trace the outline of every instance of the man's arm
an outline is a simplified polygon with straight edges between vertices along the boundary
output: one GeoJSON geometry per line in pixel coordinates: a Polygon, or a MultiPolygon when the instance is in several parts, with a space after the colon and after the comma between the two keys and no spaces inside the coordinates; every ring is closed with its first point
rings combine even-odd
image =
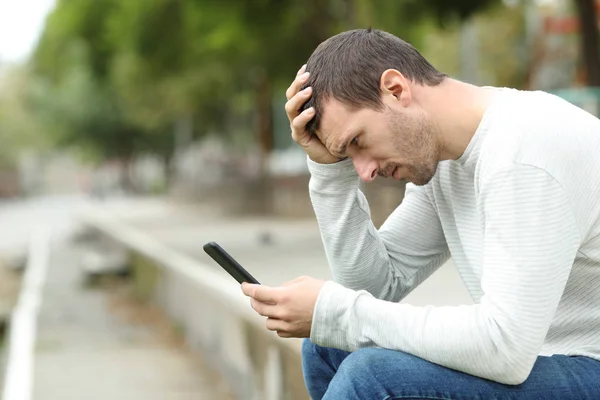
{"type": "Polygon", "coordinates": [[[572,210],[562,187],[544,171],[528,165],[515,165],[494,174],[482,187],[481,200],[485,217],[484,250],[482,284],[483,296],[479,305],[452,307],[417,307],[378,300],[365,291],[353,291],[329,281],[323,286],[315,307],[310,339],[316,344],[349,350],[376,346],[404,351],[438,364],[477,376],[508,384],[520,384],[527,378],[538,355],[560,300],[580,244],[580,235],[572,210]]]}
{"type": "Polygon", "coordinates": [[[364,289],[377,298],[392,301],[399,301],[429,276],[450,257],[437,213],[422,187],[407,186],[406,194],[401,204],[377,232],[371,220],[369,206],[365,197],[359,189],[359,177],[349,159],[333,164],[319,164],[308,159],[311,178],[309,186],[311,198],[320,229],[326,253],[335,281],[348,288],[358,290],[364,289]]]}

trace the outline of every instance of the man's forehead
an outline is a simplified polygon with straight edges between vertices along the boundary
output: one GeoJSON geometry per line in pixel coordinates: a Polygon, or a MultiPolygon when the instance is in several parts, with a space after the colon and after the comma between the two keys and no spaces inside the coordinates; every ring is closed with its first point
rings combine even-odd
{"type": "Polygon", "coordinates": [[[317,134],[320,140],[325,141],[330,140],[330,135],[339,136],[344,133],[351,114],[347,107],[345,106],[339,101],[335,99],[328,99],[324,104],[322,113],[320,119],[320,125],[317,134]]]}

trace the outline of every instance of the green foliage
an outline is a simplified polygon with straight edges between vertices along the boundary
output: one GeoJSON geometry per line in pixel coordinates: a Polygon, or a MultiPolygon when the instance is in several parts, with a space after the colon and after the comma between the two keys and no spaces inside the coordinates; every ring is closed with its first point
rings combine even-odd
{"type": "Polygon", "coordinates": [[[13,167],[18,161],[19,150],[32,149],[42,150],[50,144],[46,128],[36,119],[32,117],[32,111],[27,101],[32,87],[32,81],[31,74],[26,69],[12,68],[0,77],[0,169],[13,167]]]}
{"type": "MultiPolygon", "coordinates": [[[[491,7],[486,12],[472,17],[471,21],[476,31],[476,46],[473,50],[478,59],[477,73],[480,84],[497,86],[520,87],[526,87],[527,69],[530,60],[528,52],[525,28],[525,5],[518,4],[513,7],[505,7],[497,4],[491,7]]],[[[461,72],[461,24],[456,21],[452,23],[447,23],[443,28],[438,25],[430,27],[424,54],[433,65],[452,76],[462,79],[461,72]]]]}
{"type": "Polygon", "coordinates": [[[499,0],[454,0],[450,1],[446,0],[408,0],[406,6],[408,12],[416,16],[433,15],[441,26],[445,26],[449,23],[457,21],[464,21],[479,11],[481,11],[492,5],[501,3],[499,0]]]}
{"type": "Polygon", "coordinates": [[[69,146],[75,144],[91,154],[95,153],[98,158],[130,158],[144,132],[128,122],[124,116],[115,94],[110,86],[102,84],[101,76],[94,73],[93,62],[85,42],[74,42],[68,54],[64,59],[65,63],[63,75],[57,84],[47,79],[39,78],[30,97],[31,103],[41,122],[53,132],[59,146],[69,146]]]}
{"type": "Polygon", "coordinates": [[[106,23],[108,17],[114,9],[114,5],[119,3],[118,0],[63,0],[57,2],[56,8],[47,19],[45,29],[33,57],[33,64],[39,73],[56,81],[64,75],[64,71],[68,64],[64,56],[71,52],[75,43],[79,42],[88,48],[89,66],[95,76],[99,78],[106,78],[112,50],[108,42],[106,32],[106,23]]]}

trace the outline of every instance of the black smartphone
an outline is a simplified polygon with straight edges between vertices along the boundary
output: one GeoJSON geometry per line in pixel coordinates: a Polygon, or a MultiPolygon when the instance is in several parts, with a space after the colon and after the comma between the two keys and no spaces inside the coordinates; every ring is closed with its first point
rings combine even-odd
{"type": "Polygon", "coordinates": [[[214,242],[208,242],[203,247],[204,251],[212,258],[235,279],[240,283],[246,282],[254,284],[259,284],[259,282],[249,273],[230,255],[219,245],[214,242]]]}

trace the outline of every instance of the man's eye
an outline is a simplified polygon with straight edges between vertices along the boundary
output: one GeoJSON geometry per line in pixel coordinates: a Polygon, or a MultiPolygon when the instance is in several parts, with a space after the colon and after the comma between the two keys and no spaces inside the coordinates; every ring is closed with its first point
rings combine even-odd
{"type": "Polygon", "coordinates": [[[358,145],[358,136],[357,136],[353,138],[351,142],[351,144],[358,145]]]}

